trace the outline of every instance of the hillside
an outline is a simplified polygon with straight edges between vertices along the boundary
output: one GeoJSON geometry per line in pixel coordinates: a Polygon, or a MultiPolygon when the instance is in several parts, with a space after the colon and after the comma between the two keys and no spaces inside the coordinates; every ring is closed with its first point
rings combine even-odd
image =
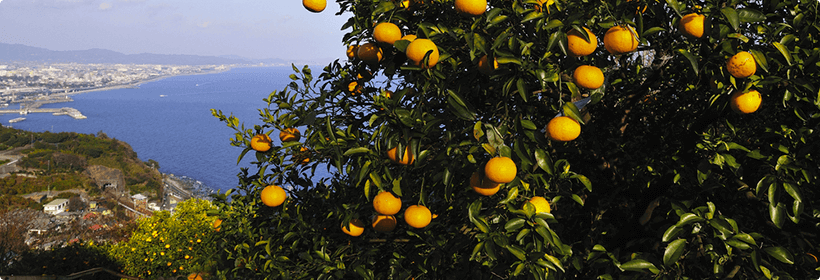
{"type": "MultiPolygon", "coordinates": [[[[162,175],[155,169],[140,160],[137,155],[127,143],[107,137],[102,131],[96,135],[82,134],[70,132],[53,133],[49,132],[38,133],[8,128],[0,128],[0,204],[0,211],[15,208],[27,207],[36,209],[41,206],[24,198],[20,195],[47,190],[60,191],[71,189],[82,189],[91,197],[97,197],[105,184],[117,186],[118,191],[147,194],[150,198],[158,196],[162,187],[162,175]],[[106,170],[115,170],[118,176],[106,175],[106,170]]],[[[152,161],[153,166],[158,164],[152,161]]]]}

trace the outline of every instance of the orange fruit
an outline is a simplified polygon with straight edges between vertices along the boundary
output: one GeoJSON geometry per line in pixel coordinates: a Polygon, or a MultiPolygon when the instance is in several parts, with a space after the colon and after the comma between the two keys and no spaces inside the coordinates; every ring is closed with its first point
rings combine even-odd
{"type": "Polygon", "coordinates": [[[567,38],[568,52],[570,56],[576,57],[580,57],[585,56],[591,54],[596,50],[598,42],[597,38],[587,27],[582,28],[586,31],[589,41],[586,40],[581,33],[574,29],[567,33],[567,38]]]}
{"type": "Polygon", "coordinates": [[[498,68],[499,65],[497,59],[494,58],[493,64],[491,65],[490,65],[488,56],[486,55],[485,55],[479,59],[478,64],[478,68],[480,72],[485,74],[486,75],[490,75],[494,70],[498,68]]]}
{"type": "Polygon", "coordinates": [[[608,52],[614,55],[619,55],[631,52],[637,49],[638,43],[634,27],[617,25],[609,28],[604,37],[604,45],[608,52]]]}
{"type": "Polygon", "coordinates": [[[413,40],[417,39],[417,36],[412,34],[409,34],[402,36],[400,40],[406,40],[410,42],[415,41],[413,40]]]}
{"type": "Polygon", "coordinates": [[[455,8],[458,12],[469,15],[475,16],[482,15],[486,11],[487,7],[487,0],[455,0],[455,8]]]}
{"type": "Polygon", "coordinates": [[[495,183],[508,183],[512,181],[515,177],[517,173],[517,168],[514,162],[508,157],[502,157],[495,157],[489,160],[486,164],[484,168],[485,178],[495,183]]]}
{"type": "Polygon", "coordinates": [[[373,34],[375,40],[380,43],[391,44],[391,45],[402,37],[400,28],[396,25],[392,23],[386,22],[382,22],[377,25],[374,29],[373,34]]]}
{"type": "Polygon", "coordinates": [[[542,12],[542,6],[545,6],[548,14],[550,13],[549,6],[553,5],[554,4],[554,0],[536,0],[537,3],[535,7],[534,7],[537,12],[542,12]],[[546,6],[545,4],[546,2],[546,6]]]}
{"type": "Polygon", "coordinates": [[[367,43],[359,46],[357,54],[358,58],[365,62],[369,64],[374,65],[378,64],[381,60],[383,56],[383,52],[379,46],[371,42],[372,43],[367,43]]]}
{"type": "Polygon", "coordinates": [[[348,85],[348,93],[349,93],[354,96],[357,94],[361,94],[363,86],[359,85],[357,81],[351,81],[348,85]]]}
{"type": "Polygon", "coordinates": [[[358,219],[351,219],[347,226],[346,226],[342,222],[341,228],[344,233],[354,237],[359,236],[364,232],[365,223],[358,219]]]}
{"type": "Polygon", "coordinates": [[[535,208],[535,213],[550,213],[551,211],[549,202],[544,198],[539,196],[535,196],[528,200],[529,204],[530,202],[535,208]]]}
{"type": "Polygon", "coordinates": [[[688,37],[697,38],[701,38],[704,33],[704,28],[705,16],[700,14],[695,13],[691,13],[682,17],[679,23],[679,29],[681,33],[688,37]]]}
{"type": "Polygon", "coordinates": [[[749,52],[743,51],[744,52],[739,52],[730,58],[727,62],[726,66],[727,70],[730,74],[736,78],[746,78],[752,75],[756,72],[756,63],[754,58],[749,52]]]}
{"type": "Polygon", "coordinates": [[[491,196],[498,192],[501,184],[493,182],[488,179],[480,177],[479,172],[474,172],[470,179],[470,185],[473,190],[477,193],[483,196],[491,196]]]}
{"type": "Polygon", "coordinates": [[[275,207],[281,205],[285,200],[287,196],[285,192],[281,187],[274,185],[269,185],[262,190],[260,195],[262,202],[266,205],[270,207],[275,207]]]}
{"type": "Polygon", "coordinates": [[[422,66],[422,68],[431,68],[435,66],[438,61],[439,57],[439,51],[437,47],[434,42],[428,39],[416,39],[407,46],[406,51],[407,58],[411,60],[416,66],[422,66]],[[429,56],[428,65],[427,63],[426,67],[421,64],[426,54],[431,51],[432,51],[429,56]]]}
{"type": "Polygon", "coordinates": [[[198,273],[192,273],[187,276],[187,280],[203,280],[203,277],[202,277],[204,274],[200,272],[196,272],[198,273]]]}
{"type": "Polygon", "coordinates": [[[378,215],[373,217],[372,222],[372,226],[376,231],[381,232],[387,232],[391,231],[396,228],[397,222],[395,217],[391,215],[378,215]]]}
{"type": "Polygon", "coordinates": [[[600,68],[594,66],[586,65],[581,65],[576,68],[573,73],[573,77],[575,84],[581,87],[588,89],[595,89],[600,88],[603,84],[604,80],[604,76],[600,68]]]}
{"type": "Polygon", "coordinates": [[[357,55],[358,49],[358,45],[350,45],[346,51],[346,56],[347,56],[349,60],[351,60],[355,58],[358,58],[358,53],[357,55]]]}
{"type": "Polygon", "coordinates": [[[398,160],[397,155],[397,148],[395,147],[387,151],[388,158],[395,162],[400,164],[407,165],[412,164],[414,161],[414,157],[411,151],[410,150],[409,146],[405,146],[405,150],[403,154],[402,160],[398,160]]]}
{"type": "Polygon", "coordinates": [[[395,196],[391,193],[386,191],[382,191],[374,197],[373,204],[374,210],[380,214],[385,215],[395,215],[400,211],[401,207],[401,199],[395,196]]]}
{"type": "Polygon", "coordinates": [[[299,163],[303,165],[304,165],[310,162],[309,154],[310,154],[309,150],[305,147],[301,147],[300,150],[300,155],[298,156],[302,157],[299,163]]]}
{"type": "Polygon", "coordinates": [[[222,221],[221,219],[215,219],[213,223],[213,227],[218,233],[221,229],[221,225],[222,221]]]}
{"type": "Polygon", "coordinates": [[[581,128],[579,123],[575,120],[567,116],[562,116],[551,119],[547,126],[547,134],[549,138],[556,141],[560,141],[564,142],[573,140],[577,138],[580,134],[581,128]]]}
{"type": "Polygon", "coordinates": [[[762,102],[762,98],[760,93],[756,90],[750,90],[745,92],[736,91],[732,94],[730,104],[731,108],[737,113],[746,114],[752,113],[758,110],[762,102]]]}
{"type": "Polygon", "coordinates": [[[279,137],[280,141],[285,142],[295,141],[299,141],[301,137],[300,131],[298,129],[294,128],[287,128],[281,131],[280,130],[279,137]]]}
{"type": "Polygon", "coordinates": [[[401,8],[409,9],[411,6],[411,1],[409,0],[404,0],[399,4],[401,8]]]}
{"type": "Polygon", "coordinates": [[[429,209],[422,205],[412,205],[407,208],[404,213],[404,218],[407,224],[414,228],[423,228],[430,224],[432,219],[432,215],[429,209]]]}
{"type": "Polygon", "coordinates": [[[269,150],[272,146],[272,141],[270,137],[266,134],[258,134],[254,136],[253,136],[251,140],[251,148],[256,151],[261,152],[265,152],[269,150]]]}
{"type": "Polygon", "coordinates": [[[327,1],[325,0],[303,0],[303,6],[308,10],[315,13],[321,12],[325,9],[327,5],[327,1]]]}

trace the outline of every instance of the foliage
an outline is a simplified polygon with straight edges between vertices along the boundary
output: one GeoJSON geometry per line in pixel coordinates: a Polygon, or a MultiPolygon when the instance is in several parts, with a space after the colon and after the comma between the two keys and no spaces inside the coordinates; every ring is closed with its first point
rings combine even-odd
{"type": "Polygon", "coordinates": [[[214,244],[214,232],[212,225],[214,218],[206,217],[206,212],[215,208],[208,200],[191,199],[178,203],[173,214],[167,211],[154,212],[154,216],[138,219],[137,227],[127,241],[116,243],[108,253],[117,260],[127,275],[151,279],[158,277],[179,276],[187,275],[192,272],[199,272],[208,271],[211,266],[211,260],[216,251],[214,244]]]}
{"type": "Polygon", "coordinates": [[[309,68],[294,68],[293,83],[265,98],[267,107],[259,110],[261,123],[249,127],[215,109],[212,114],[237,131],[231,145],[246,147],[240,157],[255,156],[255,169],[241,169],[236,190],[216,197],[223,221],[221,275],[230,277],[410,279],[477,278],[589,279],[682,278],[764,278],[807,279],[818,274],[816,235],[820,226],[817,189],[820,115],[817,1],[562,1],[545,1],[551,9],[534,9],[539,0],[490,0],[487,13],[475,17],[456,14],[451,0],[412,1],[409,10],[392,1],[337,0],[348,19],[345,44],[363,44],[371,40],[374,22],[393,21],[406,33],[433,40],[442,54],[437,66],[426,70],[408,63],[403,53],[408,41],[382,46],[385,58],[377,66],[357,60],[332,62],[316,77],[309,68]],[[366,220],[375,213],[369,203],[380,189],[400,195],[405,206],[424,204],[438,217],[423,230],[401,225],[391,233],[376,233],[369,228],[357,239],[342,234],[339,226],[353,218],[366,220]],[[614,57],[600,47],[590,56],[575,59],[566,55],[566,33],[586,26],[601,37],[612,25],[632,25],[641,43],[637,52],[614,57]],[[496,155],[511,157],[518,166],[517,178],[492,197],[479,197],[468,188],[469,176],[496,155]],[[559,113],[583,123],[580,137],[568,143],[545,139],[543,127],[559,113]],[[270,134],[288,127],[301,127],[304,142],[277,143],[266,153],[256,153],[248,147],[253,134],[270,134]],[[732,91],[756,88],[764,94],[762,109],[748,115],[734,114],[728,105],[732,91]],[[605,87],[589,91],[578,88],[568,76],[578,65],[594,65],[604,70],[605,87]],[[746,79],[735,79],[725,71],[725,61],[739,51],[750,51],[757,61],[758,73],[746,79]],[[693,11],[707,15],[707,33],[700,39],[686,38],[677,31],[680,17],[693,11]],[[289,187],[290,199],[277,209],[261,206],[259,193],[268,183],[289,187]],[[400,152],[406,145],[417,158],[412,165],[397,165],[386,158],[386,150],[398,146],[400,152]],[[531,204],[523,203],[532,196],[546,196],[554,208],[551,214],[535,213],[531,204]],[[486,53],[501,65],[488,76],[477,70],[477,61],[486,53]],[[365,86],[361,94],[348,94],[351,80],[365,86]],[[316,168],[331,170],[331,178],[315,178],[316,168]],[[304,166],[298,159],[307,156],[312,160],[304,166]]]}
{"type": "MultiPolygon", "coordinates": [[[[78,242],[80,241],[67,244],[59,244],[48,250],[31,250],[24,253],[19,260],[15,262],[9,267],[5,271],[1,270],[4,274],[31,275],[58,275],[62,276],[87,270],[100,267],[108,269],[112,271],[121,271],[115,259],[108,255],[108,251],[111,245],[105,244],[100,245],[93,242],[78,242]]],[[[98,273],[94,275],[94,279],[120,279],[106,273],[98,273]]]]}

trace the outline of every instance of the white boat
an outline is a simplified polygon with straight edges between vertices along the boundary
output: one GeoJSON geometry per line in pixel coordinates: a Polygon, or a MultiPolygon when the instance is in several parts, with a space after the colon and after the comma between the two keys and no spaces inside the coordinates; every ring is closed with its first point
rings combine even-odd
{"type": "Polygon", "coordinates": [[[17,118],[9,120],[9,123],[14,123],[22,121],[26,119],[27,118],[19,117],[21,118],[17,118]]]}
{"type": "Polygon", "coordinates": [[[167,97],[167,95],[160,95],[160,97],[167,97]]]}

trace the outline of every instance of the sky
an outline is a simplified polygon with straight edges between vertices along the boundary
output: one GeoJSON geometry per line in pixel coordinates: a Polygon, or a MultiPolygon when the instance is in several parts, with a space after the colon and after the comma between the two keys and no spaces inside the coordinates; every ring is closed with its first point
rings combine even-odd
{"type": "Polygon", "coordinates": [[[61,0],[0,0],[0,43],[19,44],[59,51],[99,48],[130,54],[144,53],[202,55],[210,56],[233,55],[258,59],[272,58],[310,60],[328,60],[344,57],[345,49],[341,41],[344,31],[339,30],[350,14],[336,16],[340,6],[331,0],[323,12],[313,13],[306,10],[299,0],[61,0]]]}

